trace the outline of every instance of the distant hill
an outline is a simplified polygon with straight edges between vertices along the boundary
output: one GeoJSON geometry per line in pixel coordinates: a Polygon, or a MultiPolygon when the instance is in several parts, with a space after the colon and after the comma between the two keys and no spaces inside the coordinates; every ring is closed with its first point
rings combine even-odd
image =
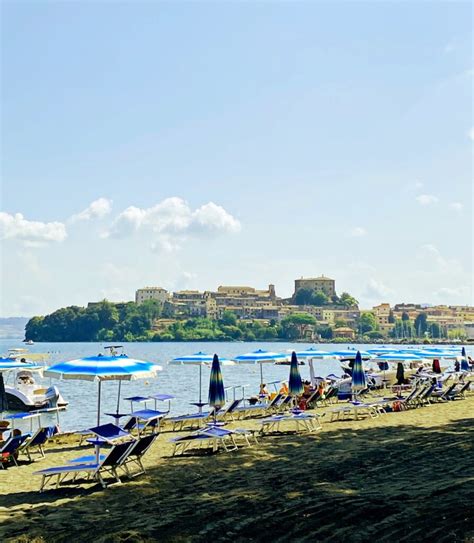
{"type": "Polygon", "coordinates": [[[25,317],[11,317],[7,318],[0,318],[0,339],[23,339],[25,334],[25,326],[29,319],[25,317]]]}

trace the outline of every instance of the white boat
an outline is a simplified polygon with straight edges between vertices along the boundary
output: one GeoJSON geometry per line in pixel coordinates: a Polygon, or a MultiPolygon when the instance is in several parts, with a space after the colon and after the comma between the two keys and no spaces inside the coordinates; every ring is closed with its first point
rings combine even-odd
{"type": "Polygon", "coordinates": [[[10,357],[8,358],[2,358],[0,364],[0,373],[7,378],[4,384],[5,394],[9,411],[29,411],[38,409],[53,408],[65,409],[69,403],[64,399],[56,386],[45,387],[36,381],[35,377],[41,376],[45,367],[31,362],[27,362],[24,357],[20,360],[10,357]]]}
{"type": "Polygon", "coordinates": [[[25,340],[25,345],[34,345],[34,343],[31,339],[26,341],[25,340]]]}

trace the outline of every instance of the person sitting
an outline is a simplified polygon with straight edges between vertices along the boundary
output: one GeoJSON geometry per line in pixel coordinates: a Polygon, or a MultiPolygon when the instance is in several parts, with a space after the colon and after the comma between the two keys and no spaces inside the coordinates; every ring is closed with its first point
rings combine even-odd
{"type": "Polygon", "coordinates": [[[268,398],[269,394],[268,390],[265,383],[261,383],[260,386],[259,392],[259,396],[262,397],[268,398]]]}
{"type": "Polygon", "coordinates": [[[310,397],[313,391],[312,392],[310,381],[306,380],[303,384],[303,397],[306,398],[310,397]]]}
{"type": "Polygon", "coordinates": [[[454,370],[455,372],[459,372],[460,370],[460,362],[457,360],[456,359],[454,366],[454,370]]]}
{"type": "Polygon", "coordinates": [[[289,391],[288,386],[286,382],[282,382],[281,386],[279,390],[279,394],[286,395],[288,395],[289,391]]]}

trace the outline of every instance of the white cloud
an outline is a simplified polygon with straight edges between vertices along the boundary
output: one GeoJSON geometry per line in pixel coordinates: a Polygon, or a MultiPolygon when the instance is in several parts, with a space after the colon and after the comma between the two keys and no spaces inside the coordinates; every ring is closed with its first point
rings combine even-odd
{"type": "Polygon", "coordinates": [[[91,220],[92,219],[100,219],[106,216],[111,213],[112,207],[112,200],[105,198],[101,197],[94,201],[85,209],[79,213],[72,216],[70,219],[71,222],[91,220]]]}
{"type": "Polygon", "coordinates": [[[152,207],[143,209],[134,206],[130,206],[117,216],[110,229],[103,237],[123,238],[139,232],[150,235],[152,239],[151,244],[152,249],[158,249],[169,251],[179,248],[189,236],[210,236],[222,233],[235,233],[240,231],[241,227],[240,222],[231,215],[222,207],[212,202],[206,204],[193,211],[186,201],[177,197],[166,199],[152,207]]]}
{"type": "Polygon", "coordinates": [[[369,278],[368,282],[363,293],[363,297],[369,300],[382,301],[392,294],[392,290],[381,282],[373,278],[369,278]]]}
{"type": "Polygon", "coordinates": [[[357,227],[352,228],[349,234],[352,237],[363,237],[367,235],[367,230],[364,228],[359,226],[357,227]]]}
{"type": "Polygon", "coordinates": [[[460,286],[455,288],[449,287],[442,287],[433,293],[434,297],[437,303],[452,304],[466,304],[466,301],[470,298],[472,293],[472,289],[468,286],[460,286]]]}
{"type": "Polygon", "coordinates": [[[47,223],[38,221],[28,221],[20,212],[13,215],[4,212],[0,212],[0,239],[14,239],[19,240],[30,246],[38,246],[50,242],[61,242],[65,240],[67,236],[66,226],[60,222],[51,222],[47,223]]]}
{"type": "Polygon", "coordinates": [[[463,204],[459,202],[453,202],[451,203],[450,204],[450,208],[454,210],[454,211],[461,212],[463,209],[463,204]]]}
{"type": "Polygon", "coordinates": [[[419,204],[423,206],[429,206],[429,205],[437,203],[439,200],[439,198],[433,195],[426,194],[422,194],[418,196],[417,195],[416,199],[419,204]]]}

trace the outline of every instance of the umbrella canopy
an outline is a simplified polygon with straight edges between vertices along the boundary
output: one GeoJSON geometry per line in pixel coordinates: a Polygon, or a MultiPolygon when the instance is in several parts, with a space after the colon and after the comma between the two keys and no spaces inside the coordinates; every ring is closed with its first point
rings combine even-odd
{"type": "Polygon", "coordinates": [[[376,362],[381,361],[385,361],[389,362],[392,361],[394,362],[403,361],[422,360],[422,357],[416,354],[412,353],[393,352],[391,353],[379,354],[372,360],[376,362]]]}
{"type": "Polygon", "coordinates": [[[352,371],[352,390],[354,394],[363,390],[367,388],[365,374],[363,368],[362,361],[362,357],[359,351],[357,351],[352,371]]]}
{"type": "Polygon", "coordinates": [[[299,369],[298,361],[296,353],[293,350],[291,358],[290,370],[289,379],[289,394],[295,397],[301,395],[304,389],[299,369]]]}
{"type": "Polygon", "coordinates": [[[320,350],[311,347],[307,349],[302,351],[297,351],[295,355],[299,358],[329,358],[332,356],[331,355],[328,351],[320,350]]]}
{"type": "Polygon", "coordinates": [[[351,360],[355,360],[357,355],[360,355],[362,361],[362,358],[366,359],[370,359],[372,355],[368,351],[345,350],[341,350],[339,351],[333,351],[327,354],[330,356],[338,358],[351,360]]]}
{"type": "Polygon", "coordinates": [[[19,369],[40,370],[44,369],[44,367],[38,364],[25,362],[22,362],[13,358],[0,358],[0,373],[3,372],[19,369]]]}
{"type": "Polygon", "coordinates": [[[221,407],[225,402],[225,395],[223,379],[219,359],[217,355],[218,354],[214,354],[211,368],[210,377],[209,387],[208,402],[211,407],[221,407]]]}
{"type": "Polygon", "coordinates": [[[234,361],[238,363],[251,364],[260,364],[260,374],[261,384],[263,384],[263,372],[262,365],[265,363],[273,363],[278,361],[282,361],[286,360],[286,355],[282,353],[278,353],[262,350],[260,349],[253,352],[241,355],[234,358],[234,361]]]}
{"type": "Polygon", "coordinates": [[[126,355],[112,356],[103,356],[99,355],[58,363],[49,367],[45,372],[45,376],[67,379],[73,379],[94,381],[113,380],[133,380],[139,378],[155,377],[157,371],[161,371],[162,367],[154,363],[142,361],[130,358],[126,355]]]}
{"type": "Polygon", "coordinates": [[[140,378],[144,378],[155,377],[157,372],[163,369],[159,365],[149,362],[141,361],[131,358],[126,355],[112,356],[105,356],[99,355],[70,361],[61,362],[50,367],[45,372],[46,376],[65,379],[70,379],[94,381],[98,381],[98,400],[97,425],[100,425],[101,382],[107,380],[134,380],[140,378]]]}
{"type": "MultiPolygon", "coordinates": [[[[202,410],[202,406],[205,405],[202,401],[202,366],[206,366],[210,365],[213,361],[215,355],[211,355],[207,353],[199,351],[199,352],[189,355],[177,357],[171,360],[168,364],[175,365],[194,365],[199,366],[199,399],[198,406],[200,413],[202,410]]],[[[222,358],[220,361],[221,364],[226,365],[232,365],[233,363],[231,360],[222,358]]]]}

